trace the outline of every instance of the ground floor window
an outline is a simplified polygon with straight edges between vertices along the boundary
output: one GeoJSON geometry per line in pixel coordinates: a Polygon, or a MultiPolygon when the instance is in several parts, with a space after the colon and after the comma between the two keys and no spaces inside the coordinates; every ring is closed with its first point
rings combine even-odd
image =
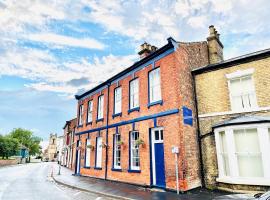
{"type": "Polygon", "coordinates": [[[90,139],[86,139],[85,155],[85,167],[90,167],[90,155],[91,151],[90,146],[90,139]]]}
{"type": "Polygon", "coordinates": [[[131,170],[138,170],[140,169],[140,165],[139,148],[138,140],[139,138],[139,133],[138,131],[134,131],[130,133],[130,166],[131,170]]]}
{"type": "Polygon", "coordinates": [[[96,162],[95,167],[97,168],[101,168],[102,166],[102,137],[97,137],[96,142],[96,162]]]}
{"type": "Polygon", "coordinates": [[[116,169],[121,169],[121,135],[119,134],[115,134],[114,137],[114,164],[113,168],[116,169]]]}
{"type": "Polygon", "coordinates": [[[269,159],[270,145],[270,124],[251,124],[249,125],[238,125],[226,127],[219,128],[215,129],[215,136],[217,153],[218,163],[219,176],[218,180],[223,181],[223,180],[238,184],[256,184],[270,185],[270,163],[269,159]]]}

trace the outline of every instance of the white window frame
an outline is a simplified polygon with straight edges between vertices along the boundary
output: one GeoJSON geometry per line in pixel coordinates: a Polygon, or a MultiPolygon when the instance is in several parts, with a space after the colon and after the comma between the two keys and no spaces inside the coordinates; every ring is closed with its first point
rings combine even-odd
{"type": "Polygon", "coordinates": [[[139,145],[137,145],[135,144],[136,140],[134,138],[136,137],[133,137],[133,134],[138,134],[138,138],[137,139],[141,138],[139,136],[139,132],[137,131],[133,131],[131,132],[130,133],[130,169],[133,170],[140,170],[140,158],[139,145]],[[138,155],[137,159],[138,159],[139,166],[137,166],[133,165],[133,160],[134,156],[133,154],[133,150],[134,150],[138,151],[138,155]]]}
{"type": "Polygon", "coordinates": [[[87,123],[91,123],[92,121],[93,107],[93,100],[89,100],[91,101],[88,101],[88,110],[87,123]]]}
{"type": "Polygon", "coordinates": [[[122,105],[122,89],[121,87],[117,87],[116,89],[115,87],[114,94],[114,114],[118,114],[122,112],[122,107],[121,109],[122,105]]]}
{"type": "Polygon", "coordinates": [[[121,135],[118,133],[114,135],[114,159],[113,157],[114,161],[114,165],[113,168],[116,169],[121,169],[121,144],[117,143],[121,141],[121,135]],[[117,156],[117,152],[120,152],[120,157],[117,156]],[[119,163],[118,161],[119,158],[119,163]]]}
{"type": "Polygon", "coordinates": [[[90,162],[91,156],[90,158],[91,154],[91,150],[89,146],[91,143],[89,138],[86,139],[85,155],[85,167],[90,167],[90,162]]]}
{"type": "Polygon", "coordinates": [[[160,71],[160,67],[157,68],[149,72],[149,90],[149,103],[153,103],[162,100],[161,87],[161,82],[160,71]],[[158,81],[156,82],[154,84],[154,81],[158,81]],[[156,76],[158,77],[155,77],[156,76]]]}
{"type": "MultiPolygon", "coordinates": [[[[231,109],[233,111],[239,112],[240,111],[250,111],[258,108],[256,92],[255,90],[254,77],[253,79],[254,68],[250,68],[252,69],[243,70],[239,70],[235,72],[228,74],[225,75],[228,80],[227,82],[229,90],[229,95],[230,99],[231,109]],[[237,108],[239,109],[233,108],[233,96],[231,90],[231,81],[238,79],[240,79],[240,81],[241,83],[241,79],[245,78],[250,76],[251,80],[252,87],[250,92],[254,95],[254,105],[248,108],[237,108]]],[[[242,92],[239,92],[239,97],[240,96],[243,97],[240,94],[242,92]]]]}
{"type": "Polygon", "coordinates": [[[102,137],[97,137],[96,142],[96,158],[95,167],[98,168],[102,168],[102,137]]]}
{"type": "Polygon", "coordinates": [[[102,95],[98,97],[98,110],[97,117],[98,121],[99,119],[103,119],[104,114],[103,116],[104,106],[104,95],[102,95]]]}
{"type": "Polygon", "coordinates": [[[129,109],[131,109],[138,108],[139,106],[139,79],[137,78],[130,81],[129,90],[129,109]]]}
{"type": "Polygon", "coordinates": [[[270,123],[262,123],[258,124],[238,125],[216,128],[214,131],[215,135],[216,149],[217,153],[218,169],[219,175],[217,179],[218,182],[221,182],[235,184],[260,185],[270,186],[270,159],[269,161],[270,144],[269,133],[270,123]],[[240,177],[238,173],[238,168],[237,155],[236,155],[234,135],[233,131],[238,129],[257,129],[258,136],[259,138],[260,148],[262,159],[264,177],[240,177]],[[219,133],[224,131],[225,135],[228,153],[229,167],[230,172],[229,176],[225,176],[223,166],[223,160],[220,154],[221,149],[220,148],[220,137],[219,133]]]}
{"type": "Polygon", "coordinates": [[[83,125],[83,104],[82,104],[80,105],[79,106],[79,126],[83,125]]]}

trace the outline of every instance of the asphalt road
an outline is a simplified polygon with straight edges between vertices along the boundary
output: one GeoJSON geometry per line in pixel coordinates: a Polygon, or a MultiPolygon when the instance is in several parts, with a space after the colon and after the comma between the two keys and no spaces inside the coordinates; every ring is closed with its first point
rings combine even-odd
{"type": "Polygon", "coordinates": [[[52,163],[35,163],[31,164],[19,165],[14,166],[4,167],[0,168],[0,200],[69,200],[73,199],[88,200],[105,200],[109,198],[101,197],[91,193],[83,192],[58,185],[54,182],[50,176],[52,168],[52,163]]]}

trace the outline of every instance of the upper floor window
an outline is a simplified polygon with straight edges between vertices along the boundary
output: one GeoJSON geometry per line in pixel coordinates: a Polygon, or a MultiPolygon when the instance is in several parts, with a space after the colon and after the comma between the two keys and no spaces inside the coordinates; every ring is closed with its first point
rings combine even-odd
{"type": "Polygon", "coordinates": [[[160,68],[159,68],[152,70],[149,74],[149,99],[150,103],[155,102],[161,100],[161,95],[160,78],[160,68]]]}
{"type": "Polygon", "coordinates": [[[79,125],[82,125],[83,123],[83,105],[82,103],[79,107],[79,125]]]}
{"type": "Polygon", "coordinates": [[[117,87],[114,91],[114,114],[116,114],[121,113],[122,95],[122,89],[121,87],[117,87]]]}
{"type": "Polygon", "coordinates": [[[252,73],[254,72],[254,69],[247,69],[249,70],[244,70],[233,72],[235,73],[228,74],[226,75],[229,80],[229,89],[230,93],[231,107],[233,111],[239,111],[252,109],[257,107],[256,95],[252,77],[252,73]]]}
{"type": "Polygon", "coordinates": [[[139,107],[139,80],[137,79],[135,79],[131,81],[130,84],[130,95],[129,93],[130,97],[129,97],[130,99],[130,109],[136,108],[139,107]]]}
{"type": "Polygon", "coordinates": [[[103,109],[104,103],[104,95],[102,95],[98,97],[98,110],[97,119],[102,119],[103,117],[103,111],[104,107],[103,109]]]}
{"type": "Polygon", "coordinates": [[[93,105],[93,101],[91,100],[92,101],[88,101],[88,106],[87,121],[88,123],[92,122],[92,117],[93,105]]]}

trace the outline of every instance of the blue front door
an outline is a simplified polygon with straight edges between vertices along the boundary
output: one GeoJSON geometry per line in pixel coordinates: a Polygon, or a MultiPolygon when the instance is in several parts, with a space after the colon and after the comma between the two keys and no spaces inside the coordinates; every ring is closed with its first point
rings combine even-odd
{"type": "Polygon", "coordinates": [[[152,134],[152,169],[153,185],[158,187],[165,188],[166,186],[165,177],[165,173],[164,154],[163,133],[163,129],[159,128],[160,129],[153,129],[152,134]]]}

